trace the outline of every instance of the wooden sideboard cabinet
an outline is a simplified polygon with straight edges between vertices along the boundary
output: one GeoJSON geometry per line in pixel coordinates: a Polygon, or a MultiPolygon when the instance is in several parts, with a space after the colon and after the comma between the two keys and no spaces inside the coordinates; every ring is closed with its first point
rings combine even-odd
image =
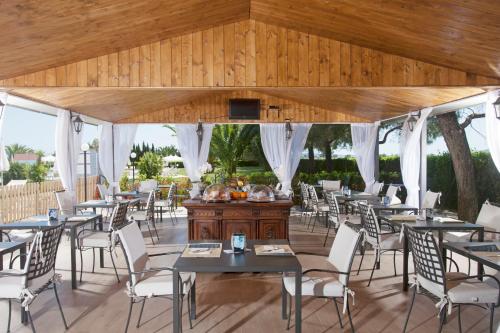
{"type": "Polygon", "coordinates": [[[228,240],[233,233],[245,233],[248,239],[258,239],[262,240],[271,239],[288,239],[288,226],[290,213],[290,209],[293,205],[292,200],[277,200],[273,202],[265,203],[259,203],[249,202],[245,200],[236,200],[225,203],[207,203],[200,200],[184,200],[183,205],[187,208],[188,214],[188,224],[189,240],[228,240]]]}

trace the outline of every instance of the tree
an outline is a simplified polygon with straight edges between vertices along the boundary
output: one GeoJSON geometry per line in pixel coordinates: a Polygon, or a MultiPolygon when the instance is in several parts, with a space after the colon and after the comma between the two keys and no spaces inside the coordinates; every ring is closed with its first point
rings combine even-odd
{"type": "Polygon", "coordinates": [[[473,119],[484,117],[484,113],[476,113],[477,109],[468,108],[472,113],[465,117],[462,123],[459,123],[459,118],[464,118],[463,111],[445,113],[437,116],[437,122],[440,132],[443,136],[449,150],[456,179],[458,199],[458,218],[471,222],[475,221],[477,217],[479,207],[475,176],[475,172],[472,155],[470,149],[466,135],[465,128],[471,124],[473,119]]]}
{"type": "Polygon", "coordinates": [[[161,156],[152,152],[146,152],[139,160],[137,164],[137,168],[139,172],[139,176],[143,179],[153,179],[158,177],[161,175],[163,168],[163,160],[161,156]]]}
{"type": "Polygon", "coordinates": [[[33,153],[34,151],[33,149],[28,147],[24,145],[15,143],[15,144],[10,145],[6,146],[6,151],[9,161],[13,161],[12,160],[15,154],[26,153],[33,153]]]}
{"type": "Polygon", "coordinates": [[[37,164],[29,165],[25,165],[25,173],[27,177],[27,179],[31,182],[42,182],[44,181],[46,176],[47,176],[48,170],[47,166],[41,163],[35,163],[37,164]]]}
{"type": "Polygon", "coordinates": [[[17,162],[12,162],[9,169],[5,174],[5,179],[11,180],[26,179],[26,176],[25,169],[22,164],[21,164],[17,162]]]}
{"type": "Polygon", "coordinates": [[[309,155],[309,159],[312,163],[314,160],[314,148],[321,150],[325,156],[326,168],[328,172],[332,172],[333,168],[332,151],[335,149],[351,145],[350,125],[328,124],[330,125],[314,124],[309,132],[308,138],[306,144],[309,155]]]}
{"type": "Polygon", "coordinates": [[[230,179],[236,171],[236,168],[244,153],[248,149],[252,139],[256,136],[259,131],[259,125],[246,125],[228,124],[226,125],[216,125],[213,130],[210,148],[210,159],[216,161],[224,171],[225,175],[230,179]]]}

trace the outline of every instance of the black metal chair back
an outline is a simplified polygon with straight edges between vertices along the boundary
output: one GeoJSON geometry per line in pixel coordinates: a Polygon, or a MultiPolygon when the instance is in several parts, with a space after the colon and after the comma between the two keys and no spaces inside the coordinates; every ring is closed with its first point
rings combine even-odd
{"type": "Polygon", "coordinates": [[[27,274],[27,285],[29,286],[31,281],[42,277],[55,271],[55,265],[58,248],[64,226],[63,224],[50,228],[48,228],[38,232],[33,241],[26,261],[25,271],[27,274]]]}
{"type": "Polygon", "coordinates": [[[334,192],[325,192],[325,198],[328,204],[329,210],[329,217],[335,218],[339,220],[340,211],[338,203],[336,196],[334,192]]]}
{"type": "Polygon", "coordinates": [[[358,203],[363,222],[363,228],[366,230],[367,236],[366,240],[370,243],[374,245],[378,245],[380,241],[380,231],[378,223],[377,218],[373,210],[368,204],[361,202],[358,203]],[[364,222],[363,220],[364,215],[364,222]]]}
{"type": "Polygon", "coordinates": [[[446,283],[444,266],[442,260],[438,246],[432,232],[424,232],[416,230],[410,227],[406,227],[405,230],[408,238],[410,250],[412,251],[415,271],[416,275],[424,278],[434,284],[438,284],[438,288],[442,288],[442,294],[446,293],[446,283]]]}
{"type": "Polygon", "coordinates": [[[117,203],[113,210],[113,212],[111,218],[110,227],[110,231],[116,231],[120,229],[125,225],[128,223],[127,218],[127,213],[129,202],[127,201],[123,201],[125,202],[121,202],[117,203]]]}

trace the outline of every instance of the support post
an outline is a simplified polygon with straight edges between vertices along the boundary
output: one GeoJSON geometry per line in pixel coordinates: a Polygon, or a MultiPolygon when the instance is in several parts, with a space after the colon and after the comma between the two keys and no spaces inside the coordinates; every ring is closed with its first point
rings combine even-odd
{"type": "Polygon", "coordinates": [[[87,201],[87,151],[84,151],[84,201],[87,201]]]}
{"type": "Polygon", "coordinates": [[[427,119],[423,124],[420,139],[420,174],[419,178],[420,180],[419,185],[420,189],[419,194],[419,207],[422,207],[423,200],[427,189],[427,119]]]}
{"type": "Polygon", "coordinates": [[[378,137],[379,139],[380,125],[377,129],[377,138],[374,151],[374,177],[376,181],[379,181],[380,174],[379,163],[379,142],[378,137]]]}

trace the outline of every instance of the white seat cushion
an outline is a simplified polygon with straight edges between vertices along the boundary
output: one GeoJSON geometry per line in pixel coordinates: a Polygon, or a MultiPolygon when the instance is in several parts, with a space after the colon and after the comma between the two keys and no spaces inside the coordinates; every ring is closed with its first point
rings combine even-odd
{"type": "Polygon", "coordinates": [[[13,231],[8,232],[9,237],[12,242],[22,242],[31,243],[33,240],[35,236],[35,232],[31,231],[23,230],[11,230],[13,231]]]}
{"type": "Polygon", "coordinates": [[[109,235],[109,233],[105,232],[96,232],[88,231],[90,232],[85,232],[80,238],[80,246],[85,247],[90,247],[107,248],[111,246],[109,235]]]}
{"type": "Polygon", "coordinates": [[[154,206],[157,207],[169,207],[170,205],[170,200],[156,200],[154,206]]]}
{"type": "Polygon", "coordinates": [[[470,279],[459,283],[458,285],[448,290],[448,295],[452,303],[486,303],[490,304],[498,302],[499,294],[499,289],[491,285],[481,281],[477,279],[470,279]]]}
{"type": "Polygon", "coordinates": [[[136,221],[143,221],[147,220],[147,216],[146,211],[135,211],[127,215],[128,219],[133,219],[136,221]]]}
{"type": "MultiPolygon", "coordinates": [[[[343,297],[344,287],[339,280],[334,277],[316,277],[302,276],[302,295],[307,296],[316,296],[339,297],[343,297]]],[[[289,276],[283,278],[285,287],[288,293],[293,296],[295,295],[295,277],[287,277],[289,276]]]]}
{"type": "Polygon", "coordinates": [[[391,233],[389,234],[380,234],[380,236],[381,240],[379,245],[382,250],[399,249],[403,249],[403,245],[399,240],[399,233],[391,233]]]}
{"type": "MultiPolygon", "coordinates": [[[[149,274],[144,278],[137,283],[134,288],[135,295],[139,297],[160,296],[169,295],[173,295],[173,285],[172,272],[167,270],[163,270],[158,272],[149,274]]],[[[186,294],[189,290],[196,277],[195,273],[181,273],[181,278],[183,282],[184,292],[186,294]]]]}
{"type": "Polygon", "coordinates": [[[444,237],[445,240],[452,242],[468,241],[470,238],[471,233],[469,232],[458,232],[452,231],[454,232],[445,232],[444,237]]]}
{"type": "MultiPolygon", "coordinates": [[[[17,299],[19,298],[23,289],[23,277],[19,276],[0,276],[0,298],[4,298],[17,299]]],[[[20,270],[9,269],[0,271],[3,273],[9,273],[19,274],[23,273],[20,270]]]]}

